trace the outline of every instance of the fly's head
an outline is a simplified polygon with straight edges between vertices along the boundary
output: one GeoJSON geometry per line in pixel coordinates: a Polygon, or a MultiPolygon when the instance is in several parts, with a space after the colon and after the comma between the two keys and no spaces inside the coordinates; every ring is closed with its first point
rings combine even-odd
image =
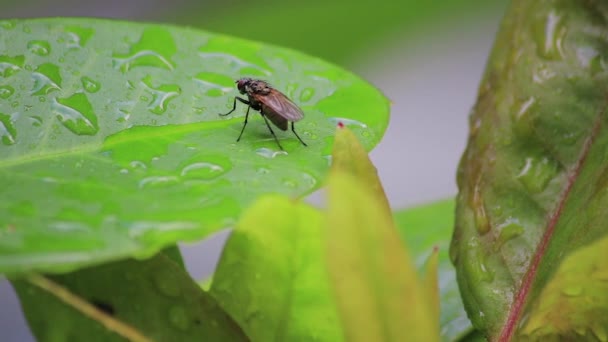
{"type": "Polygon", "coordinates": [[[242,78],[238,80],[234,83],[237,83],[237,87],[240,93],[242,94],[246,94],[249,92],[250,84],[254,81],[250,78],[242,78]]]}

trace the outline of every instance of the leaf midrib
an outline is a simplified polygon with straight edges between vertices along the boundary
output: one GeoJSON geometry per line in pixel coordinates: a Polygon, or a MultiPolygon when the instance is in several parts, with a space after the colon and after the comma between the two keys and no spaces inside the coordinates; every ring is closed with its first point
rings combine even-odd
{"type": "Polygon", "coordinates": [[[545,231],[539,243],[530,263],[528,270],[522,279],[521,284],[513,302],[505,323],[499,336],[498,341],[503,342],[511,341],[522,314],[527,299],[537,274],[540,263],[544,256],[553,236],[557,224],[563,211],[564,206],[585,162],[593,144],[601,128],[602,116],[606,109],[606,103],[598,113],[595,120],[590,134],[586,140],[576,163],[569,173],[565,187],[554,210],[549,217],[547,222],[545,231]]]}
{"type": "MultiPolygon", "coordinates": [[[[243,120],[239,117],[235,117],[227,120],[203,121],[185,124],[172,124],[161,126],[157,126],[158,129],[150,130],[128,134],[123,137],[118,136],[125,131],[120,131],[105,138],[103,143],[92,143],[79,145],[77,149],[73,148],[44,153],[36,154],[31,153],[17,156],[16,158],[11,158],[0,160],[0,169],[8,168],[44,160],[55,159],[67,156],[96,152],[126,143],[176,134],[182,134],[228,126],[235,120],[243,120]]],[[[134,126],[135,128],[140,127],[153,127],[151,126],[134,126]]]]}

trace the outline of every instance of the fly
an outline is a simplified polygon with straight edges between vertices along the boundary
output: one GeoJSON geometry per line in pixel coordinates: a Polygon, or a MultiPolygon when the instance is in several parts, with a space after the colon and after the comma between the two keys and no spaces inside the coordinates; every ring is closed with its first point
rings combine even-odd
{"type": "Polygon", "coordinates": [[[232,113],[236,108],[236,104],[237,100],[248,106],[243,126],[237,141],[240,141],[248,121],[249,110],[252,108],[260,113],[280,149],[284,150],[268,122],[267,118],[277,127],[285,132],[288,128],[288,123],[290,122],[292,131],[301,143],[305,146],[308,146],[299,136],[296,132],[294,126],[294,122],[301,120],[304,116],[303,111],[292,101],[285,95],[279,91],[271,87],[267,82],[260,80],[254,80],[250,78],[241,78],[235,82],[240,93],[247,96],[247,99],[235,96],[232,110],[219,116],[226,116],[232,113]]]}

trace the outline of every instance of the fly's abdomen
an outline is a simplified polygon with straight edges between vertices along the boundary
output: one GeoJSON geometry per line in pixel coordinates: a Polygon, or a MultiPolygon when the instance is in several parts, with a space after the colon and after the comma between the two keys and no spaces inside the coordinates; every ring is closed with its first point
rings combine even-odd
{"type": "Polygon", "coordinates": [[[274,125],[284,131],[286,131],[288,127],[288,120],[279,114],[278,114],[268,107],[269,106],[262,105],[262,114],[266,116],[274,125]]]}

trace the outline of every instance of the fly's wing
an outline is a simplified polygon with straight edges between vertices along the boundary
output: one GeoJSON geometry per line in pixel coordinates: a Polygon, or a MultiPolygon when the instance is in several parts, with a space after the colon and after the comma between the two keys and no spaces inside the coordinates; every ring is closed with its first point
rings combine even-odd
{"type": "Polygon", "coordinates": [[[267,113],[263,113],[270,117],[271,114],[268,111],[272,111],[275,114],[280,116],[288,121],[296,122],[303,118],[304,114],[300,108],[286,96],[280,92],[274,89],[272,89],[268,94],[262,95],[256,95],[256,100],[262,103],[262,105],[266,107],[267,113]]]}

